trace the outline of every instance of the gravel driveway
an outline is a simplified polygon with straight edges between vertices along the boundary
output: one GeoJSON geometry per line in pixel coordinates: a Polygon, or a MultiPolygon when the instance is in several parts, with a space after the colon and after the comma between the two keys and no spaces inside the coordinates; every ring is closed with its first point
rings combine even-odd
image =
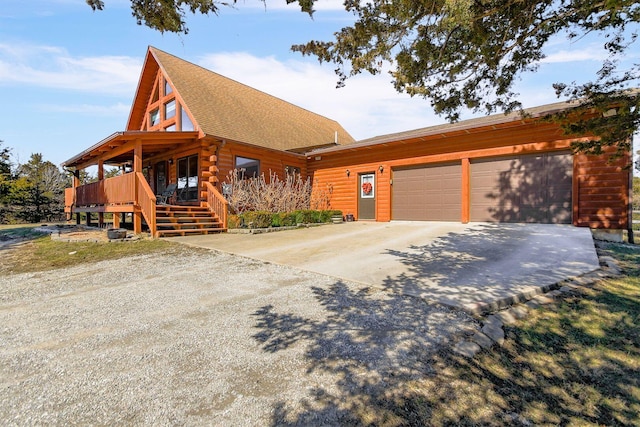
{"type": "Polygon", "coordinates": [[[290,267],[265,263],[230,255],[186,249],[181,255],[145,256],[41,273],[11,275],[0,278],[0,417],[4,425],[64,424],[125,425],[272,425],[345,424],[362,418],[355,413],[386,393],[432,371],[428,357],[454,337],[478,326],[466,314],[398,295],[290,267]]]}

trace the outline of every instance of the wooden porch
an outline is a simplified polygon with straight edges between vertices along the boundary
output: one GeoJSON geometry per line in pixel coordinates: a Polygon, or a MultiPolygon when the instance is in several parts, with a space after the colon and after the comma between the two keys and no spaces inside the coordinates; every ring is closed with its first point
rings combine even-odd
{"type": "Polygon", "coordinates": [[[193,234],[206,234],[226,231],[228,203],[215,187],[217,167],[215,163],[216,158],[212,151],[216,142],[203,142],[197,132],[124,132],[113,135],[64,163],[62,166],[74,168],[73,187],[65,189],[65,212],[70,216],[81,213],[98,213],[100,227],[104,225],[104,213],[113,213],[113,227],[120,227],[120,214],[131,213],[134,233],[141,233],[145,228],[153,237],[193,234]],[[185,144],[198,159],[197,189],[192,200],[167,204],[159,204],[148,178],[144,173],[143,162],[149,165],[166,158],[171,165],[176,154],[184,152],[185,144]],[[98,181],[80,186],[79,171],[93,165],[98,166],[98,181]],[[110,178],[104,178],[104,164],[119,165],[128,164],[132,170],[110,178]]]}
{"type": "Polygon", "coordinates": [[[126,174],[65,190],[65,212],[70,215],[82,212],[99,214],[100,223],[104,224],[103,213],[113,213],[113,227],[120,227],[120,213],[131,213],[133,218],[133,232],[142,233],[144,224],[153,237],[193,234],[206,234],[226,231],[228,203],[212,184],[205,182],[207,199],[201,206],[187,205],[156,205],[156,198],[142,173],[131,172],[126,174]]]}

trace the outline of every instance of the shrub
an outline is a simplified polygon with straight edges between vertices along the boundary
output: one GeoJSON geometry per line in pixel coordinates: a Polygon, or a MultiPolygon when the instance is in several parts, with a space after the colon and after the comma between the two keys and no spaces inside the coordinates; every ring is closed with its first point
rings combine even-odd
{"type": "Polygon", "coordinates": [[[271,213],[263,211],[253,211],[245,212],[239,215],[234,214],[228,215],[228,228],[259,228],[295,226],[299,224],[326,223],[331,222],[331,217],[334,215],[342,216],[342,212],[338,210],[324,210],[320,211],[314,210],[299,210],[292,212],[271,213]]]}
{"type": "Polygon", "coordinates": [[[227,227],[231,229],[240,228],[241,228],[242,222],[242,218],[237,215],[231,215],[227,216],[227,227]]]}
{"type": "Polygon", "coordinates": [[[281,226],[293,226],[297,225],[296,216],[297,218],[297,213],[295,212],[290,212],[286,213],[279,213],[278,215],[280,219],[280,222],[281,226]]]}
{"type": "Polygon", "coordinates": [[[267,228],[271,225],[272,221],[272,214],[268,212],[262,211],[252,211],[241,214],[245,225],[251,228],[267,228]]]}
{"type": "Polygon", "coordinates": [[[282,216],[281,218],[280,214],[272,214],[271,217],[271,227],[281,227],[281,222],[282,216]]]}
{"type": "Polygon", "coordinates": [[[315,222],[314,217],[314,212],[318,212],[317,211],[305,210],[300,210],[296,212],[296,223],[301,224],[306,224],[313,223],[315,222]]]}
{"type": "Polygon", "coordinates": [[[302,209],[310,209],[312,187],[310,179],[304,180],[299,174],[287,175],[285,180],[280,179],[277,174],[270,172],[268,182],[264,175],[253,178],[244,178],[244,170],[232,170],[227,177],[227,183],[231,185],[231,193],[228,199],[231,211],[238,214],[249,211],[264,211],[273,213],[282,212],[289,212],[302,209]]]}

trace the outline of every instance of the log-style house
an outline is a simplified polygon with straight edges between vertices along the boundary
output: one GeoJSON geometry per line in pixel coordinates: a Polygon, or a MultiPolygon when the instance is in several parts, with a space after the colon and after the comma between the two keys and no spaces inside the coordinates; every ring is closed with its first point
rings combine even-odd
{"type": "MultiPolygon", "coordinates": [[[[249,175],[273,172],[282,177],[291,170],[311,178],[314,185],[332,188],[331,207],[352,215],[356,220],[471,221],[563,223],[600,229],[623,230],[630,225],[630,155],[611,163],[607,157],[573,155],[569,144],[578,138],[566,136],[556,123],[541,119],[548,114],[573,108],[576,104],[560,103],[529,109],[526,114],[497,115],[355,141],[337,122],[305,110],[151,47],[148,51],[126,129],[111,136],[63,163],[65,168],[76,171],[74,186],[66,191],[66,212],[133,213],[133,231],[141,232],[144,224],[154,236],[222,231],[226,228],[227,204],[221,186],[230,170],[243,167],[249,175]],[[98,182],[79,186],[78,171],[93,165],[98,167],[98,182]],[[128,165],[130,172],[104,180],[104,165],[128,165]],[[169,204],[156,204],[157,196],[172,184],[176,189],[169,204]]],[[[115,227],[120,215],[114,215],[115,227]]]]}
{"type": "Polygon", "coordinates": [[[280,176],[294,172],[307,176],[305,152],[316,148],[353,143],[354,139],[336,122],[151,47],[147,53],[126,129],[110,136],[63,163],[63,167],[75,171],[74,186],[66,191],[65,208],[67,213],[98,212],[102,223],[103,213],[114,212],[114,226],[119,227],[120,213],[132,213],[134,232],[141,233],[144,222],[149,231],[155,236],[223,231],[226,227],[227,204],[222,194],[222,182],[232,169],[244,169],[245,176],[274,173],[280,176]],[[98,182],[79,186],[79,171],[91,166],[98,167],[98,182]],[[124,166],[129,173],[104,180],[104,165],[124,166]],[[173,182],[176,189],[168,204],[157,205],[157,195],[163,193],[173,182]]]}

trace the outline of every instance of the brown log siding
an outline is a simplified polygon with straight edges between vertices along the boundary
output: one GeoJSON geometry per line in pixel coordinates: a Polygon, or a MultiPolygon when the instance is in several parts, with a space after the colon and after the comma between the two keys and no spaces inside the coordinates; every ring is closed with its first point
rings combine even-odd
{"type": "Polygon", "coordinates": [[[246,145],[228,142],[218,150],[218,176],[220,182],[225,182],[228,175],[234,168],[235,157],[238,156],[257,159],[260,160],[260,174],[264,173],[265,178],[269,181],[270,171],[275,173],[282,179],[285,175],[285,166],[299,167],[303,178],[307,178],[307,172],[306,161],[304,156],[246,145]]]}
{"type": "Polygon", "coordinates": [[[629,158],[626,156],[610,163],[606,156],[598,156],[576,155],[574,159],[574,224],[578,226],[587,226],[591,228],[599,228],[620,229],[627,228],[628,224],[629,182],[628,171],[624,169],[629,163],[629,158]]]}

